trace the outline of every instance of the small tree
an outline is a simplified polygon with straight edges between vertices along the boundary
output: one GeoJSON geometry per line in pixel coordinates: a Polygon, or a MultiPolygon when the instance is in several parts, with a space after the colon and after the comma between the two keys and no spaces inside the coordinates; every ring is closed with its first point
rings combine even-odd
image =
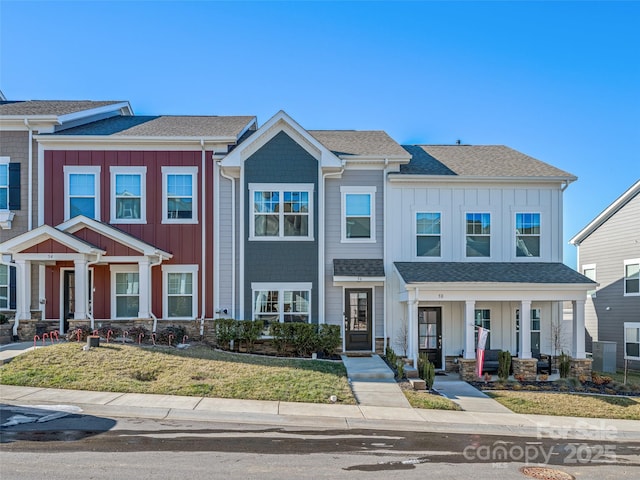
{"type": "Polygon", "coordinates": [[[552,356],[550,366],[551,369],[559,368],[558,365],[559,360],[558,356],[558,352],[562,352],[565,348],[563,332],[563,326],[562,319],[558,318],[557,320],[551,320],[551,338],[552,356]]]}
{"type": "Polygon", "coordinates": [[[407,354],[409,343],[409,330],[407,324],[402,324],[398,330],[395,340],[396,346],[403,352],[403,356],[406,356],[407,354]]]}
{"type": "Polygon", "coordinates": [[[423,375],[426,385],[427,390],[431,391],[434,383],[435,377],[435,367],[433,363],[427,360],[423,368],[423,375]]]}
{"type": "Polygon", "coordinates": [[[510,371],[512,358],[511,357],[511,353],[508,351],[500,351],[498,354],[499,367],[498,368],[498,376],[501,381],[505,381],[508,379],[510,371]]]}
{"type": "Polygon", "coordinates": [[[570,368],[570,359],[569,355],[568,355],[563,352],[562,352],[560,356],[558,357],[559,365],[559,369],[560,377],[562,378],[566,378],[569,376],[570,368]]]}

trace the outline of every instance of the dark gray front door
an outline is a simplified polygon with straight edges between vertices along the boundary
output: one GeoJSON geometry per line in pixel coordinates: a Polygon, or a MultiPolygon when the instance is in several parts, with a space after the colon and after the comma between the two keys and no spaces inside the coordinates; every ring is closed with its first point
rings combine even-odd
{"type": "Polygon", "coordinates": [[[433,363],[436,369],[442,369],[442,342],[441,307],[419,307],[418,313],[419,352],[423,352],[427,354],[429,361],[433,363]]]}
{"type": "Polygon", "coordinates": [[[372,321],[372,293],[371,289],[345,289],[345,346],[347,351],[372,351],[372,321]]]}

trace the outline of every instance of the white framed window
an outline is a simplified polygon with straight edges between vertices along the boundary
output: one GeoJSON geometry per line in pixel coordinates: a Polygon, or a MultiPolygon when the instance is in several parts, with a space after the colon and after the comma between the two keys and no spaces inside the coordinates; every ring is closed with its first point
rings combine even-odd
{"type": "Polygon", "coordinates": [[[5,310],[9,309],[9,283],[10,279],[9,272],[9,266],[0,263],[0,310],[5,310]]]}
{"type": "Polygon", "coordinates": [[[491,219],[489,213],[466,213],[466,257],[490,257],[491,249],[491,219]]]}
{"type": "Polygon", "coordinates": [[[516,257],[540,257],[540,213],[516,213],[515,220],[515,231],[516,257]]]}
{"type": "Polygon", "coordinates": [[[416,212],[416,256],[421,257],[441,257],[441,214],[434,212],[416,212]]]}
{"type": "MultiPolygon", "coordinates": [[[[538,308],[532,308],[530,311],[530,345],[532,352],[540,354],[540,343],[541,339],[540,335],[541,325],[541,310],[538,308]]],[[[519,353],[520,337],[520,310],[516,308],[516,349],[519,353]]]]}
{"type": "Polygon", "coordinates": [[[139,271],[137,265],[110,265],[111,276],[112,302],[111,308],[112,312],[112,317],[116,319],[128,319],[137,318],[140,310],[139,297],[140,290],[139,279],[139,271]]]}
{"type": "MultiPolygon", "coordinates": [[[[594,264],[590,264],[586,265],[583,265],[582,270],[582,274],[591,280],[596,281],[596,265],[594,264]]],[[[587,291],[587,295],[588,295],[592,297],[596,297],[596,291],[595,289],[587,291]]]]}
{"type": "Polygon", "coordinates": [[[249,184],[249,201],[250,219],[249,240],[285,240],[289,241],[302,240],[313,240],[313,202],[314,184],[249,184]]]}
{"type": "Polygon", "coordinates": [[[198,189],[197,185],[198,167],[184,167],[162,166],[162,223],[197,223],[198,198],[197,197],[198,189]]]}
{"type": "Polygon", "coordinates": [[[180,320],[178,319],[191,320],[197,317],[198,310],[198,265],[162,265],[163,279],[163,318],[180,320]]]}
{"type": "Polygon", "coordinates": [[[0,210],[9,210],[9,157],[0,157],[0,210]]]}
{"type": "Polygon", "coordinates": [[[636,296],[640,295],[640,259],[624,260],[624,296],[636,296]]]}
{"type": "Polygon", "coordinates": [[[76,166],[66,165],[63,167],[64,175],[64,209],[65,221],[78,215],[83,215],[96,220],[100,221],[100,182],[101,166],[76,166]]]}
{"type": "Polygon", "coordinates": [[[264,324],[263,334],[268,335],[270,324],[275,322],[286,323],[294,322],[303,323],[309,323],[311,316],[311,283],[252,283],[253,313],[253,320],[262,320],[264,324]]]}
{"type": "MultiPolygon", "coordinates": [[[[475,326],[478,327],[482,327],[488,331],[485,346],[485,350],[490,349],[491,325],[491,316],[490,309],[475,309],[474,315],[475,317],[475,326]]],[[[474,336],[474,345],[477,345],[478,339],[478,332],[476,327],[474,336]]]]}
{"type": "Polygon", "coordinates": [[[115,224],[120,223],[126,224],[139,223],[146,223],[146,166],[126,167],[110,166],[111,182],[111,189],[110,204],[111,218],[110,222],[115,224]]]}
{"type": "Polygon", "coordinates": [[[343,242],[367,242],[372,243],[376,242],[375,219],[375,201],[376,187],[372,186],[355,187],[347,186],[341,187],[342,205],[341,237],[343,242]]]}

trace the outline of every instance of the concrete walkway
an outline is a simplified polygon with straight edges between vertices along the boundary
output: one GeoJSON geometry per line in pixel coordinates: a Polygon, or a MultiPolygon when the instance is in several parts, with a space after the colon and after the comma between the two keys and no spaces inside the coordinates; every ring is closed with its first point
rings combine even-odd
{"type": "Polygon", "coordinates": [[[460,380],[458,374],[452,374],[448,375],[436,375],[434,383],[434,389],[459,405],[464,411],[488,413],[512,413],[510,410],[466,382],[460,380]]]}
{"type": "Polygon", "coordinates": [[[16,343],[12,343],[0,346],[0,365],[1,365],[10,361],[16,356],[20,354],[34,349],[33,342],[18,342],[16,343]]]}

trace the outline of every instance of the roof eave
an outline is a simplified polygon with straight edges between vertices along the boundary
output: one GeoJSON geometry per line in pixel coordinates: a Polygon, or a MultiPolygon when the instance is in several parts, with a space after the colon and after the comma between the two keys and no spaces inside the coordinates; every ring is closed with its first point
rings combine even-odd
{"type": "Polygon", "coordinates": [[[422,182],[426,181],[441,182],[449,182],[451,181],[463,183],[493,183],[497,182],[512,183],[566,183],[567,185],[578,179],[574,176],[476,176],[419,174],[405,174],[397,172],[393,172],[389,174],[389,182],[422,182]]]}

